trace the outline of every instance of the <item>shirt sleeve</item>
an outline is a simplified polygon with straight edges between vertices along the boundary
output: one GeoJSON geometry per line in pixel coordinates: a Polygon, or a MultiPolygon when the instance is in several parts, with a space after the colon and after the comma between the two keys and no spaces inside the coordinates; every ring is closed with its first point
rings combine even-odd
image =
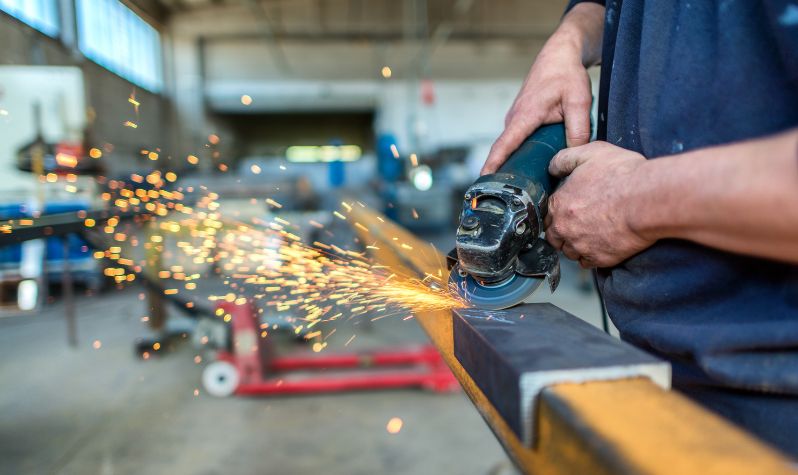
{"type": "Polygon", "coordinates": [[[788,0],[764,0],[765,7],[772,27],[772,32],[777,44],[785,67],[792,81],[798,82],[798,4],[788,0]]]}
{"type": "Polygon", "coordinates": [[[601,5],[606,6],[606,0],[569,0],[568,6],[566,8],[564,13],[568,13],[572,8],[578,4],[583,3],[593,3],[601,5]]]}

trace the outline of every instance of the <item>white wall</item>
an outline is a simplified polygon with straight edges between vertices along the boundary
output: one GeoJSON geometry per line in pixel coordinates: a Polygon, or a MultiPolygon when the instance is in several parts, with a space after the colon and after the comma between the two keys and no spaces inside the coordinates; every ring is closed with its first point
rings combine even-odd
{"type": "Polygon", "coordinates": [[[422,102],[419,89],[411,82],[403,80],[374,81],[216,81],[208,84],[204,90],[210,109],[220,112],[280,112],[349,110],[372,110],[376,112],[375,133],[391,133],[397,136],[397,145],[406,153],[433,150],[441,146],[467,144],[476,141],[493,139],[502,128],[505,114],[512,102],[521,82],[520,78],[516,80],[461,81],[445,80],[433,81],[434,100],[430,105],[422,102]],[[253,97],[252,106],[241,106],[240,98],[243,93],[253,97]]]}
{"type": "MultiPolygon", "coordinates": [[[[181,116],[178,122],[186,139],[198,140],[219,127],[203,115],[203,102],[212,111],[227,112],[372,111],[376,113],[375,133],[393,133],[402,153],[424,152],[451,145],[471,145],[480,150],[480,157],[502,130],[505,116],[532,61],[561,16],[564,1],[537,0],[498,5],[482,4],[467,21],[458,23],[458,28],[492,32],[498,36],[473,40],[452,38],[436,48],[430,57],[424,75],[433,79],[435,101],[428,106],[421,101],[417,74],[426,43],[411,39],[365,40],[334,38],[323,41],[309,37],[272,38],[266,33],[269,29],[247,8],[210,8],[173,16],[169,25],[175,46],[174,98],[181,116]],[[393,78],[383,80],[379,71],[385,64],[393,68],[393,78]],[[240,101],[243,94],[253,97],[253,104],[245,108],[240,101]]],[[[351,18],[333,11],[326,28],[333,32],[402,30],[403,20],[389,12],[367,10],[367,21],[362,25],[347,25],[351,18]]],[[[315,17],[299,3],[279,12],[285,32],[319,32],[328,31],[311,21],[315,17]]]]}
{"type": "Polygon", "coordinates": [[[377,131],[397,133],[397,145],[404,148],[416,148],[420,151],[429,151],[445,146],[471,144],[495,139],[503,128],[504,117],[516,94],[520,84],[520,80],[466,81],[438,81],[433,83],[434,103],[424,104],[414,92],[413,85],[395,83],[383,88],[378,109],[377,131]]]}

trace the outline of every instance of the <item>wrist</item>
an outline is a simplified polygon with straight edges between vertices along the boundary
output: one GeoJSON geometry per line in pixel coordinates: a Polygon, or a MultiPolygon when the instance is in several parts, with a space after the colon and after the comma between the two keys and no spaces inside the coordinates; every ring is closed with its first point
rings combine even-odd
{"type": "Polygon", "coordinates": [[[673,210],[673,201],[667,188],[668,176],[666,171],[662,170],[663,160],[645,160],[638,166],[627,181],[628,192],[625,197],[626,207],[625,221],[629,229],[638,236],[650,242],[669,237],[668,227],[673,225],[670,214],[673,210]]]}
{"type": "Polygon", "coordinates": [[[580,34],[577,29],[566,25],[561,25],[549,39],[544,46],[540,55],[550,54],[568,58],[571,62],[572,61],[584,64],[583,58],[584,54],[583,41],[580,34]]]}
{"type": "Polygon", "coordinates": [[[605,8],[597,3],[584,2],[576,5],[564,16],[558,28],[552,36],[558,46],[574,53],[585,68],[599,64],[601,59],[605,8]]]}

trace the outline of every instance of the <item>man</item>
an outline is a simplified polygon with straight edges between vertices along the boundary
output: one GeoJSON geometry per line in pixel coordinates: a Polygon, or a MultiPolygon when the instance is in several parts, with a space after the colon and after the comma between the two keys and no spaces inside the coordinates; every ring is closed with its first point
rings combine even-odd
{"type": "Polygon", "coordinates": [[[572,0],[562,22],[538,55],[506,119],[505,130],[495,143],[482,171],[493,173],[526,136],[543,124],[565,121],[568,147],[551,162],[550,173],[568,179],[550,198],[545,234],[550,243],[584,267],[598,268],[600,287],[609,314],[625,340],[673,362],[675,388],[798,458],[798,3],[784,0],[605,0],[572,0]],[[589,144],[591,95],[587,67],[602,63],[597,141],[589,144]]]}

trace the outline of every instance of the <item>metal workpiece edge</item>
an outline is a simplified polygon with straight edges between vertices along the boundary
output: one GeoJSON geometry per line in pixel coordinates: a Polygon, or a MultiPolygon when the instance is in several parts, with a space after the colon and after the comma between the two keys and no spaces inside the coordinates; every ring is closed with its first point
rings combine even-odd
{"type": "Polygon", "coordinates": [[[552,304],[543,303],[521,305],[507,310],[495,311],[473,309],[461,309],[453,311],[453,340],[455,357],[525,446],[533,448],[536,442],[538,404],[541,393],[545,388],[561,383],[581,383],[643,377],[668,390],[672,381],[670,364],[617,339],[552,304]]]}

